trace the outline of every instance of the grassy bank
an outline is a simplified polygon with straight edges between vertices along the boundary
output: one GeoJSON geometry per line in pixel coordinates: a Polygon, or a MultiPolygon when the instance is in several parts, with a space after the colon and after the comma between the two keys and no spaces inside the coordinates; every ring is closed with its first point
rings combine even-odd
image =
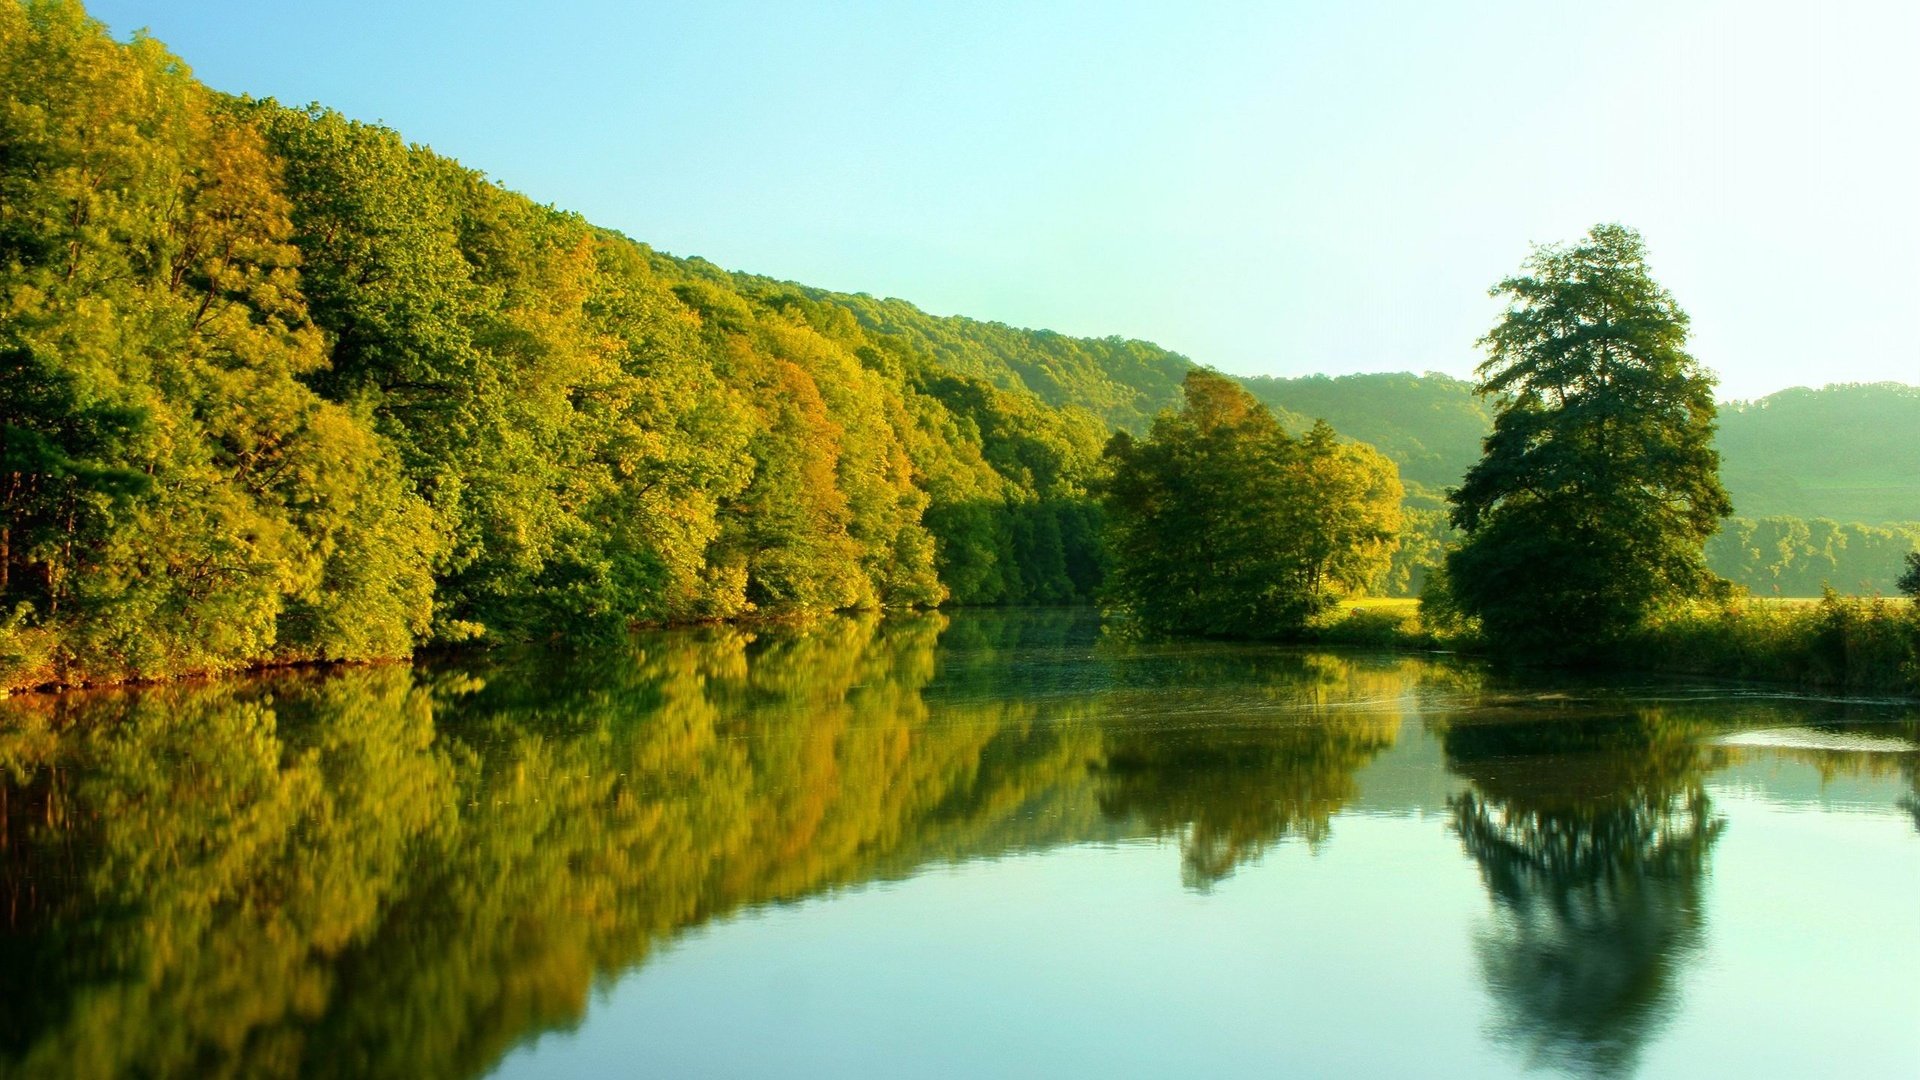
{"type": "MultiPolygon", "coordinates": [[[[1920,696],[1920,611],[1911,600],[1828,596],[1816,599],[1788,600],[1754,598],[1673,608],[1613,645],[1598,662],[1621,670],[1695,675],[1776,683],[1821,690],[1920,696]]],[[[1470,627],[1427,626],[1415,600],[1367,600],[1349,603],[1315,630],[1316,642],[1335,645],[1485,652],[1484,645],[1470,627]]]]}
{"type": "Polygon", "coordinates": [[[1724,605],[1703,605],[1670,611],[1621,643],[1619,662],[1635,669],[1769,681],[1821,689],[1920,696],[1920,610],[1907,600],[1847,598],[1830,595],[1819,600],[1799,603],[1763,600],[1739,601],[1724,605]]]}

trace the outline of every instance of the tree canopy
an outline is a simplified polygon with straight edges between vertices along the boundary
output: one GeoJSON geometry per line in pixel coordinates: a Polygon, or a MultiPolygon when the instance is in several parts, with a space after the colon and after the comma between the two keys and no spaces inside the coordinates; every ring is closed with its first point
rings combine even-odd
{"type": "Polygon", "coordinates": [[[264,662],[405,655],[422,642],[605,638],[640,624],[840,609],[1085,600],[1098,582],[1097,513],[1086,494],[1106,427],[1081,401],[1123,418],[1141,406],[1127,380],[1187,362],[1139,343],[1088,341],[928,317],[898,303],[839,298],[666,255],[521,196],[388,130],[327,111],[210,92],[153,39],[117,43],[75,3],[0,3],[0,407],[0,687],[216,671],[264,662]]]}
{"type": "Polygon", "coordinates": [[[1184,380],[1185,406],[1162,414],[1141,440],[1122,432],[1109,441],[1105,455],[1110,471],[1101,491],[1108,532],[1110,598],[1150,631],[1228,637],[1281,637],[1296,633],[1340,596],[1361,590],[1381,576],[1398,541],[1401,489],[1393,464],[1369,446],[1341,441],[1322,423],[1300,438],[1289,436],[1270,411],[1231,378],[1198,369],[1184,380]]]}
{"type": "Polygon", "coordinates": [[[1506,314],[1481,341],[1489,357],[1480,367],[1480,392],[1495,402],[1494,426],[1480,460],[1448,495],[1453,522],[1466,537],[1445,563],[1452,601],[1502,646],[1579,655],[1637,623],[1665,600],[1706,595],[1718,582],[1704,564],[1703,546],[1732,508],[1717,476],[1712,379],[1685,350],[1688,317],[1649,273],[1640,235],[1619,225],[1599,225],[1577,244],[1536,248],[1520,275],[1502,280],[1492,291],[1510,301],[1506,314]]]}

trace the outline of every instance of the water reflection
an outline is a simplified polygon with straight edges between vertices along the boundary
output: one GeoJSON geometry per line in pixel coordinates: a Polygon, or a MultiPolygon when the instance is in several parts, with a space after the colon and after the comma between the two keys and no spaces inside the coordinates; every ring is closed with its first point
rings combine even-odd
{"type": "Polygon", "coordinates": [[[518,657],[473,670],[392,669],[7,703],[0,757],[0,892],[8,903],[0,951],[0,1064],[18,1075],[275,1075],[308,1072],[411,1077],[474,1075],[529,1032],[578,1022],[596,976],[637,966],[663,937],[736,909],[905,872],[931,859],[996,848],[1023,806],[1087,784],[1098,733],[1075,723],[1036,724],[1032,705],[983,699],[930,724],[923,697],[943,619],[846,620],[764,634],[730,630],[651,637],[622,655],[518,657]]]}
{"type": "Polygon", "coordinates": [[[1702,891],[1712,849],[1724,829],[1701,783],[1709,767],[1700,724],[1657,709],[1632,709],[1620,714],[1514,720],[1491,716],[1447,725],[1443,739],[1448,765],[1474,785],[1452,801],[1453,828],[1478,866],[1497,912],[1475,943],[1487,983],[1499,1005],[1493,1036],[1518,1048],[1528,1064],[1579,1074],[1610,1076],[1631,1072],[1647,1039],[1671,1013],[1681,968],[1700,947],[1703,929],[1702,891]]]}
{"type": "Polygon", "coordinates": [[[1395,665],[1366,665],[1328,655],[1279,655],[1252,667],[1222,657],[1184,658],[1176,686],[1214,688],[1209,697],[1224,702],[1217,711],[1182,713],[1175,702],[1160,705],[1188,723],[1143,724],[1138,692],[1120,694],[1108,703],[1114,715],[1103,727],[1104,764],[1099,791],[1102,810],[1112,817],[1139,818],[1154,835],[1180,838],[1183,883],[1202,892],[1286,838],[1317,845],[1330,835],[1332,816],[1356,794],[1355,773],[1396,741],[1403,721],[1399,703],[1415,674],[1395,665]]]}
{"type": "MultiPolygon", "coordinates": [[[[823,895],[952,863],[1095,841],[1153,837],[1179,847],[1179,880],[1201,893],[1290,839],[1315,848],[1337,843],[1338,815],[1358,800],[1361,771],[1428,724],[1468,790],[1451,803],[1451,826],[1480,870],[1498,915],[1478,944],[1484,976],[1500,1003],[1499,1033],[1540,1063],[1597,1073],[1625,1071],[1671,1001],[1704,926],[1702,890],[1721,830],[1701,778],[1742,749],[1712,744],[1726,717],[1649,708],[1542,720],[1537,706],[1486,706],[1470,673],[1402,658],[1340,657],[1214,646],[1144,648],[1104,643],[1087,612],[841,620],[770,630],[718,629],[646,636],[615,653],[526,655],[0,703],[0,1076],[480,1075],[531,1034],[579,1024],[593,989],[645,963],[663,942],[745,908],[823,895]]],[[[1912,791],[1914,755],[1808,750],[1823,769],[1892,770],[1912,791]]]]}

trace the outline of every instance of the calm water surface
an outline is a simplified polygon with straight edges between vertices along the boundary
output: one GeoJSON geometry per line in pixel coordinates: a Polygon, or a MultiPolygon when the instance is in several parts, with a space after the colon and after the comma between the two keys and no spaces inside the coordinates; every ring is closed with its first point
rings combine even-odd
{"type": "Polygon", "coordinates": [[[1920,708],[1787,697],[1699,684],[1512,682],[1464,664],[1228,646],[1133,647],[1103,641],[1086,613],[1038,612],[830,621],[806,628],[650,635],[617,653],[517,657],[0,702],[0,1076],[1418,1076],[1920,1076],[1920,708]]]}

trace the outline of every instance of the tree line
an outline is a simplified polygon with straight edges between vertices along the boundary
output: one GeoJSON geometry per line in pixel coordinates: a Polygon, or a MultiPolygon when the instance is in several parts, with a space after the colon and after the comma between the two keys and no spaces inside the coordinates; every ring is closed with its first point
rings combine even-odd
{"type": "Polygon", "coordinates": [[[1900,578],[1904,558],[1920,549],[1920,522],[1882,526],[1787,517],[1732,518],[1705,544],[1705,555],[1709,569],[1758,596],[1816,597],[1826,588],[1854,595],[1893,595],[1904,590],[1900,578]]]}
{"type": "MultiPolygon", "coordinates": [[[[1730,509],[1717,477],[1711,381],[1683,349],[1686,317],[1645,271],[1637,235],[1608,225],[1575,247],[1545,249],[1498,290],[1512,297],[1472,407],[1441,405],[1447,435],[1431,447],[1400,437],[1385,454],[1261,402],[1275,386],[1238,383],[1143,342],[1080,339],[925,314],[900,301],[838,295],[674,258],[506,189],[388,130],[327,111],[215,94],[151,38],[117,43],[75,3],[0,3],[0,306],[0,686],[145,678],[263,664],[402,656],[427,643],[614,638],[637,625],[957,603],[1062,603],[1101,597],[1148,629],[1227,636],[1292,637],[1356,592],[1423,592],[1490,627],[1508,603],[1570,605],[1552,626],[1629,623],[1658,603],[1724,589],[1701,549],[1730,509]],[[1419,461],[1423,479],[1484,419],[1486,454],[1445,501],[1417,478],[1404,488],[1393,457],[1419,461]]],[[[1762,525],[1723,534],[1716,555],[1788,593],[1814,574],[1867,576],[1849,559],[1886,554],[1893,575],[1903,534],[1762,525]]],[[[1330,411],[1351,380],[1290,381],[1330,411]]]]}
{"type": "Polygon", "coordinates": [[[0,147],[0,643],[6,683],[160,676],[262,663],[404,655],[422,643],[614,636],[637,624],[941,603],[1058,602],[1089,598],[1099,581],[1098,514],[1086,491],[1108,427],[1089,410],[1054,406],[996,374],[1015,363],[1087,378],[1111,353],[1161,359],[1135,342],[1076,342],[1041,335],[1005,348],[994,364],[961,362],[986,343],[938,340],[881,302],[853,311],[796,287],[676,259],[514,193],[387,130],[320,109],[212,93],[151,38],[117,43],[75,3],[0,4],[0,147]]]}

